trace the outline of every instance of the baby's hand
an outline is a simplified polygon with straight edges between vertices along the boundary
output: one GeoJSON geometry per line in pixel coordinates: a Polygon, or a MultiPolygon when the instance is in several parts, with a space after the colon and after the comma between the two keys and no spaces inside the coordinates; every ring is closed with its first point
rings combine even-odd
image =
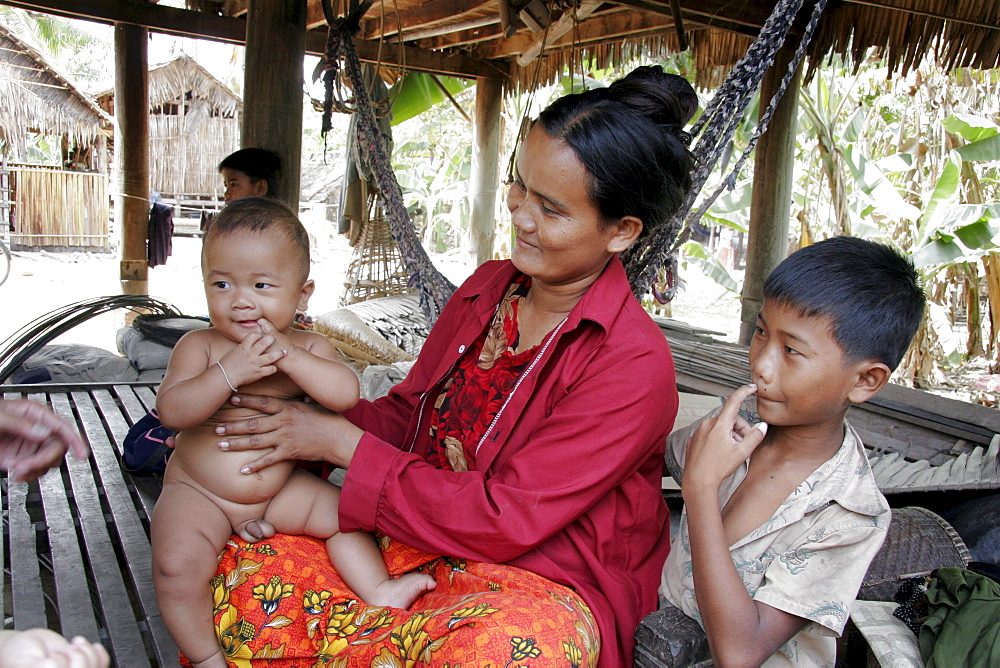
{"type": "Polygon", "coordinates": [[[762,441],[766,433],[767,423],[761,422],[752,427],[737,414],[742,402],[757,389],[755,385],[748,385],[740,388],[731,395],[718,416],[704,420],[692,436],[688,445],[683,476],[682,491],[701,485],[707,485],[717,491],[722,482],[744,462],[762,441]]]}
{"type": "Polygon", "coordinates": [[[240,344],[228,352],[219,360],[219,364],[223,367],[227,380],[232,386],[237,388],[254,382],[273,374],[277,371],[276,363],[285,354],[281,349],[272,350],[273,336],[255,332],[250,332],[240,344]]]}
{"type": "Polygon", "coordinates": [[[275,362],[278,368],[282,368],[282,362],[287,359],[289,354],[296,346],[289,337],[282,333],[277,331],[273,324],[264,318],[260,318],[258,321],[262,334],[273,338],[273,343],[271,343],[267,350],[272,353],[279,352],[283,355],[275,362]]]}

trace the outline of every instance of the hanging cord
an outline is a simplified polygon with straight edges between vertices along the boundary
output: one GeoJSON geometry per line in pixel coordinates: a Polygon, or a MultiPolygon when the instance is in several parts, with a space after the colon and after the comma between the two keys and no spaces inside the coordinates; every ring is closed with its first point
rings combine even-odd
{"type": "MultiPolygon", "coordinates": [[[[692,185],[679,210],[667,223],[648,236],[645,242],[630,249],[625,255],[625,266],[635,294],[640,300],[655,282],[660,269],[666,270],[668,285],[673,285],[677,262],[675,252],[680,243],[687,237],[687,230],[702,217],[724,188],[732,188],[739,173],[773,115],[775,109],[799,65],[828,0],[817,0],[802,39],[777,90],[771,100],[755,132],[733,170],[718,188],[702,201],[701,205],[692,213],[694,201],[732,137],[753,95],[786,38],[803,0],[779,0],[751,47],[732,69],[703,114],[692,128],[691,135],[699,137],[693,152],[696,166],[692,185]]],[[[667,298],[672,297],[673,288],[668,291],[667,298]]]]}
{"type": "MultiPolygon", "coordinates": [[[[456,287],[436,269],[422,246],[407,212],[400,187],[391,166],[385,141],[380,132],[363,77],[359,60],[353,45],[353,35],[358,29],[359,14],[343,19],[335,19],[330,25],[324,65],[326,69],[323,75],[328,99],[332,97],[331,89],[341,71],[341,63],[355,94],[359,148],[366,148],[371,170],[384,200],[391,234],[398,246],[407,272],[410,276],[409,283],[418,289],[420,305],[429,322],[433,324],[456,287]]],[[[323,134],[330,129],[329,117],[324,109],[323,134]]]]}

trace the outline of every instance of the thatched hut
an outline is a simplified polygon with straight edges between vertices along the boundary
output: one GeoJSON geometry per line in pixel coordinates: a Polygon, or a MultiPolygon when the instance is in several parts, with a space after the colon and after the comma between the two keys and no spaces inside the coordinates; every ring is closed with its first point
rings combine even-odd
{"type": "Polygon", "coordinates": [[[0,25],[0,104],[4,111],[0,117],[0,224],[12,229],[11,244],[20,247],[65,247],[108,248],[107,150],[106,141],[111,132],[112,120],[95,103],[52,67],[40,53],[0,25]],[[29,159],[30,138],[38,135],[58,138],[60,149],[59,163],[44,164],[29,159]]]}
{"type": "MultiPolygon", "coordinates": [[[[149,133],[150,187],[168,200],[175,200],[182,205],[193,200],[221,200],[221,182],[217,169],[218,164],[225,156],[239,148],[242,101],[238,96],[187,55],[183,55],[167,63],[149,69],[149,133]]],[[[98,102],[105,111],[114,114],[114,90],[98,94],[98,102]]]]}

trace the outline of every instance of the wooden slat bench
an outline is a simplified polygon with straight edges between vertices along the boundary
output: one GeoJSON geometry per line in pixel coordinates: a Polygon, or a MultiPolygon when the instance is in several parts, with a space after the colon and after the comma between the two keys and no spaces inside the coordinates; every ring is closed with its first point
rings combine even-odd
{"type": "Polygon", "coordinates": [[[116,667],[177,666],[178,652],[160,617],[152,586],[149,535],[149,521],[161,484],[158,477],[133,477],[122,469],[122,441],[129,428],[155,404],[153,384],[90,383],[81,385],[2,385],[0,393],[4,399],[26,397],[47,404],[58,414],[76,425],[91,447],[91,457],[85,462],[71,457],[34,483],[16,483],[0,472],[3,511],[2,550],[4,579],[1,591],[5,629],[49,628],[70,637],[77,635],[105,644],[116,667]]]}

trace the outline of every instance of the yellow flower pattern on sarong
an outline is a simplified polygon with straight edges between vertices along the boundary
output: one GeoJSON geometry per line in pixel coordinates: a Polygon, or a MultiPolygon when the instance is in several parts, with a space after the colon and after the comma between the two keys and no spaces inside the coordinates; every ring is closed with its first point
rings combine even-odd
{"type": "Polygon", "coordinates": [[[228,663],[239,668],[334,668],[338,667],[409,668],[432,665],[447,668],[595,666],[601,645],[595,621],[582,599],[572,590],[515,567],[428,555],[379,535],[387,566],[393,576],[417,570],[432,575],[438,587],[419,598],[409,610],[365,605],[344,585],[329,562],[323,542],[309,537],[274,536],[267,544],[250,545],[233,537],[223,552],[218,573],[211,583],[217,630],[228,663]]]}

